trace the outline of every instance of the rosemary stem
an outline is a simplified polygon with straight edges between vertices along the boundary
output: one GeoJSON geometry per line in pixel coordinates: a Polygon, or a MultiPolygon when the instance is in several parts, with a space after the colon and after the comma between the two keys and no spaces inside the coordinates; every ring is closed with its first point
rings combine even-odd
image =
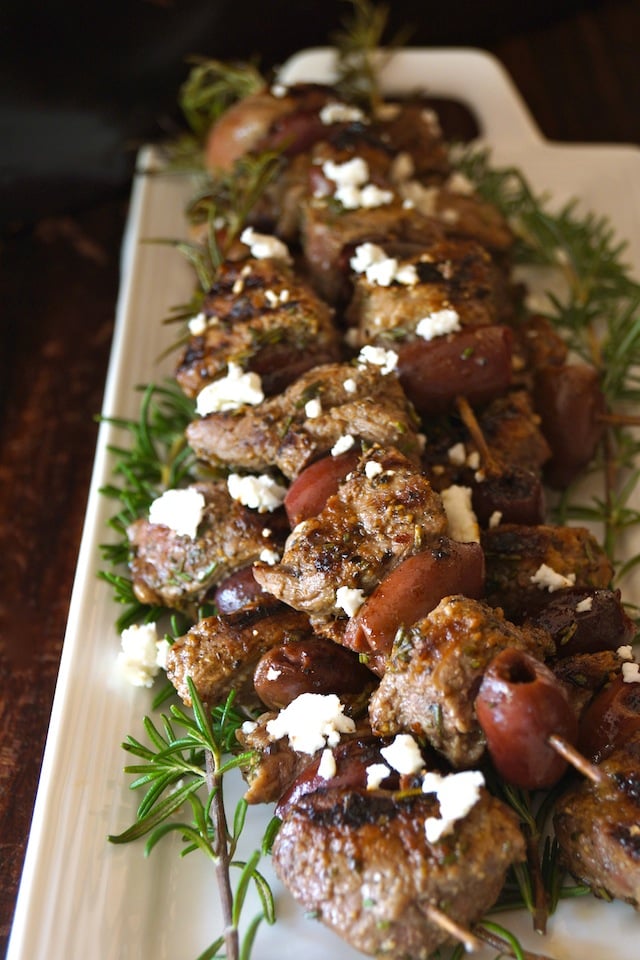
{"type": "Polygon", "coordinates": [[[215,838],[216,872],[219,888],[224,927],[224,934],[227,960],[240,960],[238,930],[233,921],[233,894],[230,878],[230,861],[228,841],[228,827],[224,805],[222,777],[218,773],[212,752],[207,750],[205,756],[207,785],[213,796],[212,806],[215,825],[215,838]]]}
{"type": "MultiPolygon", "coordinates": [[[[482,940],[494,949],[503,954],[513,957],[518,956],[509,941],[492,930],[489,930],[485,924],[478,924],[474,929],[474,933],[482,940]]],[[[523,949],[518,952],[523,960],[555,960],[550,956],[536,953],[523,949]]]]}

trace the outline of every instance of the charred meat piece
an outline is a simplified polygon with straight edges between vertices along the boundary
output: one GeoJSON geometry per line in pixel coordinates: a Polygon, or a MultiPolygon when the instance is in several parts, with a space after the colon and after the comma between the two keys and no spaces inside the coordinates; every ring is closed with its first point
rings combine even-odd
{"type": "Polygon", "coordinates": [[[267,528],[263,517],[230,498],[225,481],[192,484],[192,488],[204,495],[205,505],[196,538],[175,532],[170,527],[141,518],[131,523],[127,532],[131,549],[130,565],[136,597],[142,603],[165,606],[173,609],[188,610],[204,600],[216,585],[232,572],[258,559],[264,548],[278,548],[282,542],[283,522],[272,514],[270,524],[267,528]]]}
{"type": "Polygon", "coordinates": [[[605,688],[620,672],[620,660],[612,650],[604,650],[599,652],[579,653],[564,657],[552,664],[555,675],[563,684],[569,696],[575,713],[579,718],[599,692],[605,688]]]}
{"type": "Polygon", "coordinates": [[[372,730],[381,736],[405,731],[426,739],[456,767],[470,767],[477,763],[485,749],[485,739],[475,713],[474,702],[485,668],[501,650],[511,647],[529,652],[540,659],[552,652],[552,644],[544,631],[520,628],[506,620],[501,611],[493,609],[482,602],[459,596],[446,597],[424,618],[398,634],[383,678],[371,698],[369,712],[372,730]]]}
{"type": "Polygon", "coordinates": [[[350,299],[352,287],[352,274],[350,260],[357,246],[366,242],[384,245],[395,242],[404,242],[428,245],[444,237],[443,230],[438,222],[404,206],[399,198],[374,208],[345,209],[332,198],[312,198],[303,206],[301,222],[301,242],[311,282],[320,295],[331,304],[344,304],[350,299]]]}
{"type": "Polygon", "coordinates": [[[481,542],[485,552],[487,600],[491,605],[502,607],[507,617],[517,622],[535,614],[547,601],[550,593],[567,587],[590,588],[608,588],[613,571],[606,554],[595,538],[586,528],[547,525],[529,526],[504,524],[482,532],[481,542]]]}
{"type": "Polygon", "coordinates": [[[271,566],[256,564],[255,577],[265,589],[293,607],[321,617],[345,616],[338,590],[362,591],[362,597],[371,592],[380,580],[405,558],[424,549],[428,541],[443,534],[446,527],[446,517],[440,498],[414,464],[397,451],[375,447],[366,453],[355,470],[329,499],[320,514],[297,525],[287,539],[281,563],[271,566]]]}
{"type": "Polygon", "coordinates": [[[185,704],[190,705],[187,678],[191,679],[204,703],[212,706],[224,702],[231,689],[237,692],[239,702],[244,705],[260,704],[253,686],[253,674],[259,658],[270,648],[287,641],[299,640],[312,635],[308,620],[304,615],[283,607],[276,607],[265,611],[255,610],[229,619],[218,616],[207,617],[199,621],[184,635],[176,639],[167,653],[167,675],[185,704]]]}
{"type": "Polygon", "coordinates": [[[216,280],[203,302],[202,313],[206,325],[203,331],[191,337],[178,365],[176,379],[187,396],[195,397],[204,386],[226,373],[228,364],[233,362],[261,376],[262,388],[266,395],[279,392],[310,367],[339,359],[340,347],[330,310],[284,261],[267,258],[225,262],[221,267],[216,280]]]}
{"type": "Polygon", "coordinates": [[[619,898],[640,909],[640,733],[636,733],[598,766],[607,778],[599,785],[587,780],[566,792],[559,800],[554,817],[555,832],[560,846],[562,860],[569,871],[581,882],[589,886],[596,896],[619,898]]]}
{"type": "Polygon", "coordinates": [[[303,375],[282,394],[253,407],[244,407],[237,411],[214,413],[189,425],[186,438],[199,457],[215,466],[224,465],[243,470],[258,472],[277,467],[291,480],[306,466],[327,453],[343,438],[395,446],[417,461],[420,457],[416,417],[394,373],[384,374],[378,365],[331,364],[314,368],[303,375]]]}
{"type": "Polygon", "coordinates": [[[466,817],[458,822],[454,832],[431,844],[425,837],[425,819],[438,814],[438,802],[434,796],[407,796],[381,791],[371,792],[328,788],[303,796],[287,813],[274,843],[273,856],[276,871],[295,899],[360,952],[397,960],[408,957],[425,960],[441,945],[452,944],[448,934],[429,918],[428,904],[437,905],[463,927],[471,926],[497,899],[509,865],[523,857],[523,840],[514,817],[507,807],[484,791],[466,817]]]}
{"type": "Polygon", "coordinates": [[[619,590],[591,589],[570,589],[559,591],[549,597],[548,602],[530,619],[533,624],[547,630],[556,644],[556,656],[560,658],[581,653],[591,653],[604,650],[615,650],[620,646],[632,643],[636,634],[636,626],[624,610],[619,590]]]}
{"type": "Polygon", "coordinates": [[[486,249],[471,241],[445,239],[436,241],[410,256],[396,256],[393,245],[360,245],[351,261],[358,275],[354,283],[354,292],[347,314],[350,324],[357,328],[357,344],[373,342],[388,346],[420,335],[420,321],[427,323],[434,314],[441,317],[443,310],[456,319],[458,326],[475,326],[492,324],[500,320],[495,267],[486,249]],[[397,264],[395,272],[382,273],[382,267],[390,261],[397,264]]]}

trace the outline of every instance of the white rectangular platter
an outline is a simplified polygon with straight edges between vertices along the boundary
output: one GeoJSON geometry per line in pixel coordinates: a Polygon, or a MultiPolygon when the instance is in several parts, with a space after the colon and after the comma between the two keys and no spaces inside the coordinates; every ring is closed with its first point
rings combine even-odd
{"type": "MultiPolygon", "coordinates": [[[[177,847],[165,840],[145,861],[141,844],[111,846],[106,835],[120,832],[133,821],[136,801],[121,770],[127,759],[119,746],[127,734],[142,736],[142,716],[150,711],[151,693],[125,685],[115,667],[119,641],[114,625],[117,612],[108,587],[97,579],[100,543],[107,539],[106,524],[113,507],[97,491],[111,478],[108,445],[123,438],[104,422],[100,430],[84,532],[35,812],[7,960],[194,960],[221,931],[217,892],[211,866],[196,855],[180,860],[177,847]]],[[[501,66],[486,53],[465,49],[399,51],[383,70],[383,85],[393,93],[423,88],[429,95],[459,98],[475,112],[497,165],[514,164],[522,168],[537,191],[549,191],[558,205],[577,196],[585,208],[609,216],[619,237],[629,241],[628,258],[640,276],[640,149],[622,146],[564,145],[544,142],[501,66]]],[[[192,186],[183,177],[139,176],[135,183],[123,252],[121,293],[103,410],[105,416],[137,416],[139,401],[136,385],[159,380],[170,372],[171,361],[156,361],[176,333],[160,323],[171,307],[189,300],[193,275],[179,254],[169,246],[141,242],[149,239],[181,237],[184,233],[183,207],[192,186]]],[[[545,939],[533,934],[528,916],[503,918],[531,949],[561,960],[637,960],[640,946],[640,916],[624,904],[604,904],[589,898],[562,905],[545,939]]],[[[255,949],[256,960],[284,960],[302,955],[308,960],[354,960],[358,955],[335,936],[302,913],[274,880],[279,920],[273,928],[262,927],[255,949]]],[[[325,48],[295,56],[282,70],[282,81],[331,80],[333,53],[325,48]]],[[[247,852],[257,845],[270,811],[254,810],[247,852]]]]}

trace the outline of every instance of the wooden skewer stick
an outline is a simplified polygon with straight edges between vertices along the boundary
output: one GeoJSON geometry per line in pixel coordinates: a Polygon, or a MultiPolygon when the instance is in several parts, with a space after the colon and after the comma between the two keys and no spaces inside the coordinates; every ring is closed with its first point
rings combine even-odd
{"type": "MultiPolygon", "coordinates": [[[[513,957],[515,954],[510,944],[504,938],[489,930],[481,925],[477,925],[476,930],[478,937],[493,948],[503,953],[513,957]]],[[[523,960],[552,960],[554,959],[546,955],[523,950],[522,953],[523,960]]]]}
{"type": "Polygon", "coordinates": [[[596,784],[601,784],[605,782],[606,776],[597,766],[591,762],[565,739],[552,733],[548,739],[549,744],[570,764],[582,774],[596,784]]]}
{"type": "Polygon", "coordinates": [[[463,944],[467,952],[477,952],[482,946],[481,941],[469,930],[463,927],[433,904],[426,902],[422,902],[420,907],[430,921],[452,936],[463,944]]]}
{"type": "Polygon", "coordinates": [[[473,440],[480,454],[483,465],[487,471],[497,471],[497,465],[493,456],[489,448],[477,418],[470,404],[464,396],[456,396],[456,404],[459,415],[473,440]]]}

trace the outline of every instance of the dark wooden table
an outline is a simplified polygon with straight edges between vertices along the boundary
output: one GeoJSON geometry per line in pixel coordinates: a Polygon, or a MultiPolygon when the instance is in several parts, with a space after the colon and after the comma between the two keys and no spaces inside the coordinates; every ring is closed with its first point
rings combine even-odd
{"type": "MultiPolygon", "coordinates": [[[[58,668],[96,438],[95,414],[100,410],[119,282],[119,249],[126,216],[129,184],[124,182],[20,229],[9,231],[2,242],[0,285],[2,344],[0,360],[0,646],[0,950],[6,950],[26,844],[58,668]]],[[[477,42],[497,55],[513,77],[545,136],[560,140],[640,143],[640,3],[575,4],[563,16],[507,35],[496,29],[493,42],[485,29],[477,42]]]]}

